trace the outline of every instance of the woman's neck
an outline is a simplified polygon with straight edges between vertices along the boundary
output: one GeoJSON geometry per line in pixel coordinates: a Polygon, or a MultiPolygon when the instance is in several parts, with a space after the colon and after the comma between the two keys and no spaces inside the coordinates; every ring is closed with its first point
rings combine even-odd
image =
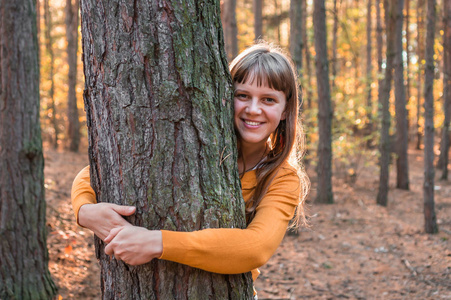
{"type": "Polygon", "coordinates": [[[259,145],[251,144],[253,145],[240,144],[241,150],[241,156],[238,160],[238,165],[239,173],[241,174],[252,169],[267,155],[268,149],[266,141],[264,144],[259,145]]]}

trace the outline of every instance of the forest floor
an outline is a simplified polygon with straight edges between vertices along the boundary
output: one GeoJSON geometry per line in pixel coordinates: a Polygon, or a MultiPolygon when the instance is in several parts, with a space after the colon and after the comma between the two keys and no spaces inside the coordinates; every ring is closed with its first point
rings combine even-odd
{"type": "MultiPolygon", "coordinates": [[[[375,204],[379,174],[377,167],[369,167],[360,171],[354,183],[349,183],[343,178],[334,178],[333,187],[335,203],[330,205],[309,204],[310,227],[302,230],[298,236],[287,235],[275,254],[261,270],[261,274],[255,284],[260,299],[451,299],[451,181],[435,181],[435,206],[440,233],[433,235],[424,234],[423,199],[423,151],[409,149],[410,191],[395,189],[395,172],[391,164],[390,185],[388,207],[381,207],[375,204]]],[[[45,177],[47,208],[47,223],[49,227],[48,243],[50,260],[49,266],[52,276],[58,287],[58,299],[100,299],[100,272],[94,252],[93,239],[91,232],[76,225],[70,202],[70,187],[75,176],[88,162],[87,153],[60,152],[45,148],[45,177]]],[[[315,182],[308,199],[315,199],[315,182]]]]}

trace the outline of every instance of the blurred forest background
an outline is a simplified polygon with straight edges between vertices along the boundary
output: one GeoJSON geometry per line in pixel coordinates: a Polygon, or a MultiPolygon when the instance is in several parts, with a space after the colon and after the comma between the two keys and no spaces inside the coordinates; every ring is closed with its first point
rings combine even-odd
{"type": "MultiPolygon", "coordinates": [[[[221,5],[226,50],[229,60],[260,38],[280,45],[290,53],[297,65],[303,100],[302,119],[306,135],[306,154],[304,163],[312,181],[312,191],[309,198],[311,228],[301,230],[300,236],[288,236],[276,255],[268,264],[257,284],[261,299],[287,299],[307,297],[358,298],[451,298],[451,252],[449,238],[451,231],[451,187],[447,173],[449,168],[451,45],[451,4],[446,0],[395,0],[391,1],[373,0],[222,0],[221,5]],[[321,29],[321,10],[324,14],[325,31],[321,29]],[[320,203],[337,203],[331,206],[318,206],[320,203]],[[431,237],[423,232],[440,233],[431,237]]],[[[89,233],[74,226],[68,202],[64,204],[57,202],[64,198],[68,201],[71,181],[79,170],[88,163],[86,118],[83,108],[83,93],[84,85],[78,0],[37,0],[38,33],[40,52],[40,76],[41,124],[45,152],[47,201],[49,205],[48,222],[52,233],[49,238],[50,269],[60,288],[60,297],[78,299],[99,297],[98,276],[93,269],[96,265],[89,233]]]]}

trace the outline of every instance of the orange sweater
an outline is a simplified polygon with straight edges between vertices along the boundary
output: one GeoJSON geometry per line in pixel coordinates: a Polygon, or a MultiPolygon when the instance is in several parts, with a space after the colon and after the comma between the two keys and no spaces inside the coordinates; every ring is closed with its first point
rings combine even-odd
{"type": "MultiPolygon", "coordinates": [[[[234,274],[252,271],[254,281],[260,272],[256,269],[265,264],[275,251],[282,240],[299,200],[300,182],[294,168],[287,163],[282,166],[256,210],[255,217],[246,229],[230,229],[226,228],[201,230],[192,232],[178,232],[162,230],[163,252],[160,258],[166,260],[184,264],[212,272],[226,274],[234,274]]],[[[78,211],[83,204],[96,203],[95,193],[90,185],[89,166],[83,169],[75,178],[72,189],[72,204],[78,221],[78,211]]],[[[243,197],[246,202],[250,199],[256,184],[256,171],[248,171],[241,179],[243,197]]]]}

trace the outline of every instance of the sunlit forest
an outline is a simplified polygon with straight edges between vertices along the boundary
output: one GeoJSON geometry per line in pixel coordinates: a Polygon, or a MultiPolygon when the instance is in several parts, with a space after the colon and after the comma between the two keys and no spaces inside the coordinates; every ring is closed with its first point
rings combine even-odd
{"type": "MultiPolygon", "coordinates": [[[[306,203],[307,225],[294,232],[288,232],[275,254],[260,270],[261,274],[254,284],[260,299],[451,299],[451,183],[448,175],[451,132],[451,3],[447,0],[220,0],[221,16],[224,39],[222,45],[229,61],[257,40],[263,40],[279,45],[289,54],[296,65],[301,97],[300,117],[305,135],[303,165],[311,181],[311,188],[306,203]]],[[[88,164],[88,133],[84,97],[85,85],[82,44],[83,0],[36,0],[39,59],[40,122],[45,162],[44,179],[48,235],[49,269],[57,288],[57,299],[101,299],[100,274],[91,231],[77,225],[70,202],[71,184],[78,172],[88,164]]]]}

